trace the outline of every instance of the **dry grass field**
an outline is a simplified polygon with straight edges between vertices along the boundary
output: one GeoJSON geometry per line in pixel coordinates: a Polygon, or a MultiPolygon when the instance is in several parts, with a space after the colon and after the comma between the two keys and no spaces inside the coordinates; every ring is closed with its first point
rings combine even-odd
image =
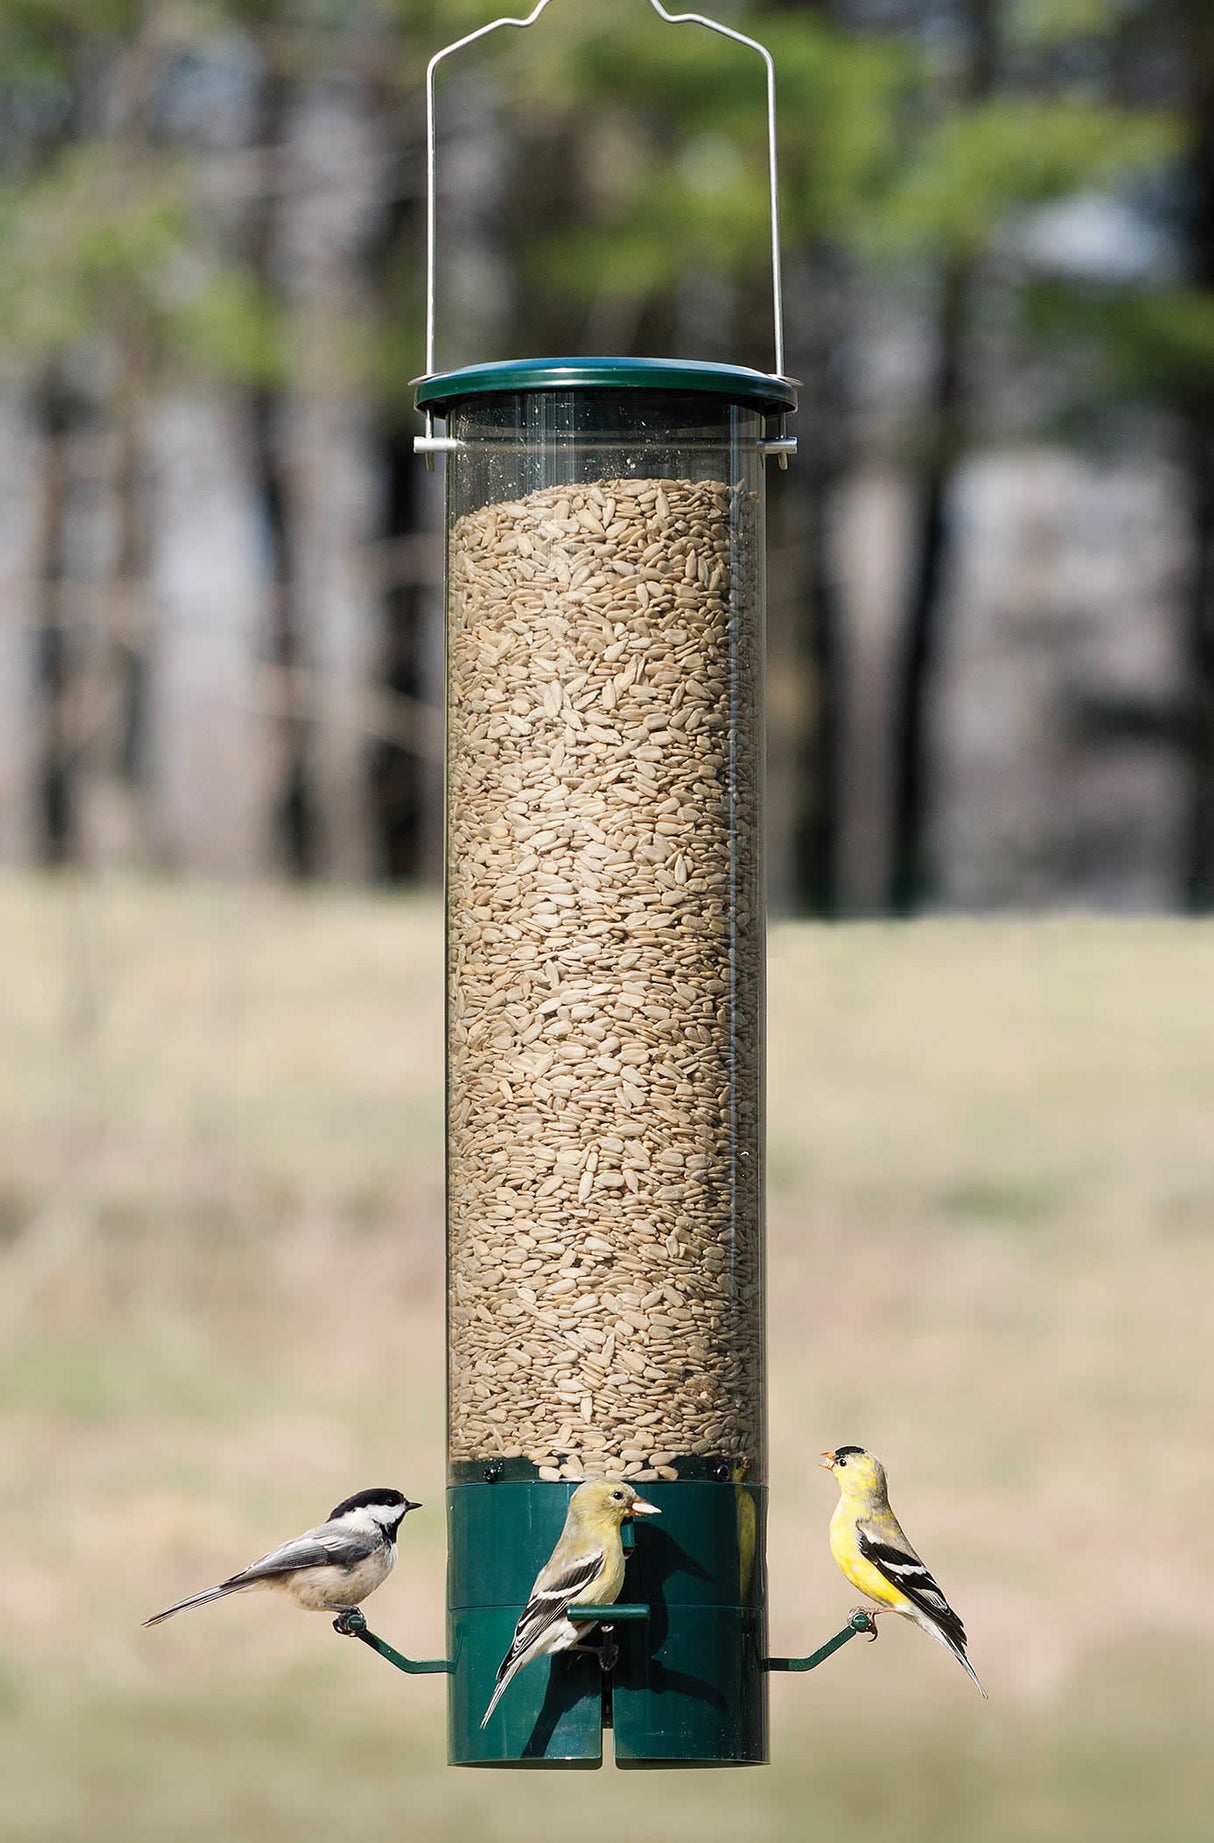
{"type": "Polygon", "coordinates": [[[808,1650],[838,1628],[853,1599],[824,1548],[834,1486],[813,1465],[823,1445],[864,1441],[888,1460],[900,1515],[963,1612],[991,1700],[982,1704],[959,1668],[909,1627],[848,1648],[816,1675],[773,1683],[773,1768],[725,1775],[462,1774],[445,1768],[441,1682],[409,1679],[270,1598],[231,1601],[146,1633],[139,1619],[308,1523],[350,1489],[392,1481],[424,1501],[372,1623],[414,1655],[440,1648],[443,1529],[440,912],[431,900],[53,880],[0,884],[0,1828],[5,1843],[381,1843],[403,1836],[495,1843],[584,1834],[658,1840],[878,1838],[884,1843],[1204,1843],[1214,1823],[1208,1729],[1214,1684],[1214,929],[1167,921],[937,922],[897,927],[778,927],[772,939],[769,1054],[773,1647],[808,1650]]]}

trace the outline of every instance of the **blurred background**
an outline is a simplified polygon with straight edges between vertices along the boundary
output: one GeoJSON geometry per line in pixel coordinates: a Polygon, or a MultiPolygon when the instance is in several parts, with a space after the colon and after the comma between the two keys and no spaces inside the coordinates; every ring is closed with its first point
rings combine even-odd
{"type": "MultiPolygon", "coordinates": [[[[773,1685],[773,1768],[739,1775],[486,1775],[445,1769],[441,1684],[410,1680],[269,1599],[229,1602],[147,1635],[138,1620],[312,1522],[348,1490],[391,1481],[424,1501],[372,1623],[414,1656],[442,1648],[441,477],[416,461],[409,380],[422,369],[425,59],[494,12],[476,0],[0,0],[0,1542],[0,1834],[16,1843],[443,1838],[874,1836],[886,1843],[1205,1843],[1214,1799],[1210,1762],[1214,1139],[1214,881],[1214,17],[1206,0],[719,0],[713,15],[768,42],[778,67],[790,373],[804,381],[797,461],[770,474],[772,1644],[812,1650],[853,1604],[824,1547],[834,1486],[811,1468],[822,1446],[866,1442],[891,1465],[897,1509],[965,1616],[991,1703],[909,1628],[773,1685]]],[[[643,0],[556,0],[534,32],[504,34],[447,67],[440,96],[439,363],[599,350],[772,364],[760,63],[715,37],[662,25],[643,0]]]]}
{"type": "MultiPolygon", "coordinates": [[[[1204,0],[828,0],[724,7],[722,17],[764,35],[778,61],[790,372],[804,382],[799,464],[771,480],[772,895],[784,909],[830,915],[943,908],[1208,909],[1214,895],[1214,26],[1204,0]]],[[[409,883],[438,874],[441,481],[416,464],[409,379],[422,370],[423,73],[432,49],[494,15],[480,0],[100,0],[5,0],[0,6],[1,444],[0,861],[409,883]]],[[[561,0],[530,33],[504,33],[447,66],[441,97],[439,365],[551,353],[635,351],[772,365],[761,64],[716,36],[663,25],[643,0],[561,0]]]]}

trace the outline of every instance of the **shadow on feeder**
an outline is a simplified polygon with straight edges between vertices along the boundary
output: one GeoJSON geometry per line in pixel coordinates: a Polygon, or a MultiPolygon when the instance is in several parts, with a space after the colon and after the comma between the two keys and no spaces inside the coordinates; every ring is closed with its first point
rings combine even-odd
{"type": "Polygon", "coordinates": [[[605,1710],[609,1705],[609,1668],[598,1660],[584,1655],[572,1656],[563,1652],[552,1658],[547,1689],[532,1730],[521,1752],[522,1760],[540,1760],[546,1758],[561,1719],[570,1713],[581,1700],[593,1691],[590,1673],[602,1678],[605,1710]]]}
{"type": "Polygon", "coordinates": [[[650,1606],[650,1617],[625,1654],[632,1667],[626,1677],[644,1675],[646,1689],[655,1695],[682,1694],[723,1713],[726,1703],[718,1686],[689,1671],[673,1669],[658,1657],[669,1637],[670,1621],[665,1584],[679,1575],[710,1584],[714,1578],[710,1570],[697,1561],[667,1529],[654,1527],[647,1530],[642,1562],[638,1556],[638,1583],[650,1606]]]}

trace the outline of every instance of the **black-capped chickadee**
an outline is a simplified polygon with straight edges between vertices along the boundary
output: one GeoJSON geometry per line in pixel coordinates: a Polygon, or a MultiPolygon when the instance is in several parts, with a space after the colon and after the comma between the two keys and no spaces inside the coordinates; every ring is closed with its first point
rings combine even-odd
{"type": "Polygon", "coordinates": [[[253,1588],[264,1587],[283,1591],[305,1610],[341,1613],[354,1609],[385,1581],[395,1563],[398,1528],[408,1512],[422,1507],[394,1488],[364,1489],[338,1504],[323,1523],[288,1542],[216,1586],[185,1599],[144,1622],[145,1626],[156,1625],[185,1609],[253,1588]]]}

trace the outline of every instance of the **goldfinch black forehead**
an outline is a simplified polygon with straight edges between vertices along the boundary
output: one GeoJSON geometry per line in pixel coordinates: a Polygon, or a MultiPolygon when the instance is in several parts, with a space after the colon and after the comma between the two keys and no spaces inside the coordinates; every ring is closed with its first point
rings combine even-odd
{"type": "Polygon", "coordinates": [[[410,1504],[404,1493],[392,1488],[374,1488],[361,1491],[342,1501],[330,1513],[330,1520],[334,1520],[352,1512],[360,1510],[389,1510],[397,1508],[402,1510],[410,1504]]]}
{"type": "Polygon", "coordinates": [[[852,1456],[863,1456],[865,1449],[854,1445],[846,1445],[835,1448],[833,1456],[836,1462],[841,1462],[852,1456]]]}

